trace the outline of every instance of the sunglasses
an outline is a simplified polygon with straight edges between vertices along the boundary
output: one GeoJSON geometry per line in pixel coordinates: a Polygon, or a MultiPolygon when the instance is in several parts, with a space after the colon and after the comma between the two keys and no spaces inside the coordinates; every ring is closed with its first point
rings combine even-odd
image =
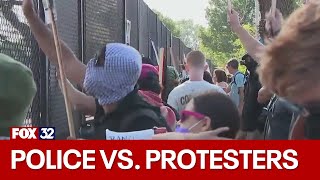
{"type": "Polygon", "coordinates": [[[195,117],[195,118],[200,120],[205,118],[206,116],[200,113],[195,112],[191,111],[185,111],[187,110],[181,112],[181,120],[182,122],[188,119],[190,116],[195,117]]]}

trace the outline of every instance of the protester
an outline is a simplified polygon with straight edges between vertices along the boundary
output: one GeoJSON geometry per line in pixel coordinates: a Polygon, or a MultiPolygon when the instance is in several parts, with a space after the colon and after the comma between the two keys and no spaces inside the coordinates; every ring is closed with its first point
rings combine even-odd
{"type": "Polygon", "coordinates": [[[261,57],[261,63],[259,71],[261,83],[281,97],[285,97],[286,99],[285,104],[300,115],[298,117],[294,122],[291,134],[291,139],[320,139],[320,114],[319,110],[320,98],[320,83],[319,79],[320,67],[320,56],[318,48],[320,44],[320,40],[314,37],[320,36],[320,5],[318,1],[310,1],[308,4],[300,8],[296,11],[288,18],[279,34],[270,45],[264,48],[261,57]],[[291,101],[293,103],[288,103],[287,101],[291,101]]]}
{"type": "Polygon", "coordinates": [[[215,84],[213,82],[213,79],[211,75],[208,71],[205,71],[204,74],[203,79],[207,82],[211,84],[215,84]]]}
{"type": "Polygon", "coordinates": [[[225,72],[226,71],[224,71],[220,69],[216,69],[214,72],[214,75],[213,79],[215,80],[213,80],[216,85],[220,87],[227,93],[229,93],[228,90],[228,86],[229,86],[227,82],[228,80],[228,78],[225,72]]]}
{"type": "Polygon", "coordinates": [[[10,57],[0,53],[0,83],[1,81],[0,90],[0,140],[9,139],[11,127],[18,127],[23,125],[23,123],[27,116],[27,114],[37,90],[36,85],[34,81],[32,71],[26,66],[10,57]]]}
{"type": "Polygon", "coordinates": [[[242,113],[241,124],[241,130],[238,135],[237,139],[243,139],[250,140],[261,139],[263,131],[265,126],[265,122],[258,121],[264,107],[264,104],[260,104],[257,99],[258,99],[258,94],[261,87],[258,74],[255,72],[258,66],[257,62],[254,61],[250,55],[246,54],[242,58],[241,64],[246,66],[247,70],[246,75],[246,81],[244,89],[244,105],[242,113]]]}
{"type": "MultiPolygon", "coordinates": [[[[91,134],[87,134],[85,138],[94,139],[106,139],[105,131],[107,129],[118,132],[126,132],[150,129],[154,127],[166,127],[169,132],[170,130],[165,120],[161,115],[160,108],[152,106],[146,102],[139,96],[136,84],[141,74],[142,62],[142,58],[138,51],[128,45],[116,43],[112,43],[105,46],[101,49],[97,58],[90,60],[86,68],[65,43],[61,41],[62,57],[67,77],[73,84],[78,85],[86,90],[86,93],[91,95],[92,97],[78,91],[74,88],[68,88],[68,93],[70,101],[77,104],[81,104],[87,115],[95,115],[94,121],[84,127],[83,130],[84,134],[91,131],[91,134]]],[[[40,47],[47,56],[51,63],[57,65],[57,57],[53,41],[53,36],[50,31],[38,16],[33,8],[33,0],[23,0],[23,11],[28,21],[31,30],[40,47]]]]}
{"type": "Polygon", "coordinates": [[[191,99],[198,95],[206,92],[209,91],[225,93],[222,88],[219,87],[215,85],[209,83],[203,80],[203,75],[206,68],[205,63],[206,63],[206,59],[204,55],[204,54],[199,51],[192,51],[187,55],[186,60],[187,61],[186,68],[190,77],[190,80],[184,83],[173,90],[170,94],[168,100],[168,104],[174,108],[179,112],[180,112],[185,109],[186,105],[188,104],[191,99]]]}
{"type": "Polygon", "coordinates": [[[161,98],[160,99],[161,87],[159,81],[159,74],[157,69],[153,66],[148,64],[144,64],[142,67],[142,72],[140,77],[138,81],[139,89],[140,89],[139,94],[148,102],[152,105],[159,107],[163,107],[166,115],[166,119],[168,124],[172,131],[173,130],[174,130],[176,126],[176,121],[177,121],[179,117],[176,117],[176,113],[178,114],[178,113],[173,111],[175,110],[167,106],[165,106],[161,98]]]}
{"type": "Polygon", "coordinates": [[[163,101],[166,102],[167,102],[169,94],[171,93],[174,88],[175,88],[180,84],[179,75],[175,67],[171,66],[167,66],[166,73],[166,78],[165,76],[166,81],[165,82],[164,93],[164,97],[163,101]]]}
{"type": "Polygon", "coordinates": [[[229,86],[228,91],[230,91],[230,96],[235,105],[237,106],[240,114],[242,114],[244,103],[244,86],[246,82],[246,78],[245,75],[240,72],[238,68],[239,68],[239,61],[235,59],[231,59],[228,63],[226,67],[230,74],[234,75],[233,76],[232,80],[229,86]]]}
{"type": "Polygon", "coordinates": [[[185,133],[196,133],[213,130],[219,128],[226,127],[230,127],[229,131],[219,135],[222,137],[234,139],[239,129],[240,118],[237,109],[231,100],[228,96],[218,92],[213,93],[208,93],[201,95],[197,96],[191,100],[188,104],[185,109],[181,114],[181,119],[179,127],[177,127],[176,132],[185,133]]]}

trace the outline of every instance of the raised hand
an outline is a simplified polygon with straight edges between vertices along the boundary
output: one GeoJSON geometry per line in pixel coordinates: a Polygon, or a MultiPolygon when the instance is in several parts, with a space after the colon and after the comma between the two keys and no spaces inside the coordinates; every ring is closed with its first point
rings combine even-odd
{"type": "Polygon", "coordinates": [[[25,16],[28,16],[34,13],[35,13],[33,0],[23,0],[22,8],[25,16]]]}
{"type": "Polygon", "coordinates": [[[273,38],[281,29],[282,24],[283,20],[283,16],[280,10],[276,9],[275,14],[275,16],[272,16],[271,10],[270,12],[266,14],[266,30],[269,35],[273,38]]]}
{"type": "Polygon", "coordinates": [[[235,31],[240,27],[241,27],[240,19],[239,14],[238,12],[233,9],[232,8],[230,12],[229,10],[227,11],[228,17],[228,21],[230,25],[232,30],[235,31]]]}

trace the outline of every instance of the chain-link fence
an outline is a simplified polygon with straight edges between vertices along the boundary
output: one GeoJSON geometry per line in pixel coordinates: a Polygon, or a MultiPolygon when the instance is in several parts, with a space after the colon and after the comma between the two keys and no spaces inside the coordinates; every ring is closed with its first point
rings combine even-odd
{"type": "MultiPolygon", "coordinates": [[[[141,54],[152,59],[155,65],[157,64],[155,53],[158,53],[160,48],[165,48],[166,65],[170,65],[174,64],[170,54],[170,46],[173,50],[173,57],[182,63],[183,55],[190,51],[178,38],[172,36],[171,32],[167,28],[159,19],[155,13],[149,8],[143,0],[70,0],[66,1],[54,0],[57,14],[57,24],[60,38],[69,46],[80,60],[86,63],[101,49],[108,43],[113,42],[119,42],[124,43],[125,39],[125,28],[126,20],[131,21],[130,45],[139,50],[141,54]],[[155,48],[157,52],[155,52],[151,42],[153,42],[155,48]]],[[[23,63],[32,69],[38,90],[36,96],[25,121],[25,126],[51,126],[56,127],[56,134],[58,139],[65,138],[68,134],[68,128],[67,119],[63,97],[56,78],[56,68],[48,62],[46,58],[39,48],[29,28],[22,11],[22,0],[0,0],[0,52],[8,55],[23,63]]],[[[37,11],[41,19],[45,19],[44,11],[41,0],[34,0],[37,11]]],[[[74,112],[75,119],[82,119],[80,113],[74,112]]]]}
{"type": "Polygon", "coordinates": [[[37,87],[38,91],[34,99],[34,101],[26,118],[25,122],[25,126],[40,125],[42,112],[41,113],[41,107],[45,101],[41,98],[44,92],[42,81],[43,76],[43,71],[45,68],[41,62],[39,61],[40,53],[39,49],[30,31],[22,12],[22,1],[12,1],[14,0],[6,1],[2,0],[0,3],[0,52],[10,56],[19,61],[23,63],[31,69],[32,69],[34,77],[37,87]]]}

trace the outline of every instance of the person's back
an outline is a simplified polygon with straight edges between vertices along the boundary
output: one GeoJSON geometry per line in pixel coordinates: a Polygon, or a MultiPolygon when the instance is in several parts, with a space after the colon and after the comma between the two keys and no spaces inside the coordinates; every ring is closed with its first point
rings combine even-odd
{"type": "Polygon", "coordinates": [[[289,109],[283,101],[280,101],[278,97],[273,97],[272,101],[274,102],[270,103],[270,107],[267,124],[266,135],[266,139],[273,140],[287,140],[289,137],[291,122],[294,116],[293,112],[289,109]]]}
{"type": "Polygon", "coordinates": [[[206,59],[204,55],[204,54],[199,51],[192,51],[187,55],[186,59],[187,63],[185,67],[189,74],[190,80],[182,84],[174,89],[170,94],[168,100],[168,104],[174,108],[179,112],[181,112],[189,102],[190,100],[196,96],[209,91],[220,92],[224,94],[225,94],[224,90],[221,88],[215,85],[211,84],[203,80],[204,73],[207,68],[206,63],[206,59]]]}
{"type": "Polygon", "coordinates": [[[225,94],[224,90],[218,86],[209,83],[203,80],[204,81],[188,81],[182,84],[174,89],[169,96],[168,104],[172,106],[174,108],[179,112],[180,112],[184,109],[191,99],[192,99],[197,96],[207,92],[219,92],[225,94]]]}
{"type": "Polygon", "coordinates": [[[10,135],[10,127],[22,126],[34,97],[36,93],[36,87],[31,70],[20,62],[16,61],[10,57],[3,54],[0,54],[0,110],[0,140],[7,140],[10,135]]]}

